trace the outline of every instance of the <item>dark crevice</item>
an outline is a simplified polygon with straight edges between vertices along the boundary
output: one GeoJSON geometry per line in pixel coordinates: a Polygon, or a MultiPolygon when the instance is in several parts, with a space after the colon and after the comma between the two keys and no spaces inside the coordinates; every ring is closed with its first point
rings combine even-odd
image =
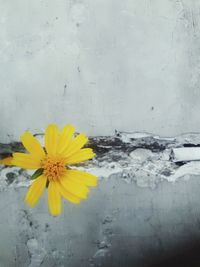
{"type": "MultiPolygon", "coordinates": [[[[152,136],[149,136],[141,138],[128,138],[128,142],[123,140],[123,133],[119,133],[117,132],[115,136],[106,136],[90,137],[88,142],[86,146],[92,148],[97,155],[100,160],[102,157],[109,156],[113,161],[117,161],[121,158],[120,154],[129,155],[133,151],[137,149],[148,149],[154,153],[158,153],[170,148],[175,147],[200,147],[200,144],[185,143],[181,145],[175,142],[174,140],[158,139],[152,136]]],[[[14,152],[26,152],[21,142],[13,142],[8,144],[0,144],[0,159],[10,156],[14,152]]],[[[179,162],[175,165],[180,166],[185,165],[185,162],[179,162]]],[[[36,137],[39,135],[35,135],[36,137]]]]}
{"type": "Polygon", "coordinates": [[[141,139],[133,139],[129,142],[123,142],[121,138],[115,137],[101,137],[97,138],[90,138],[89,142],[86,147],[90,147],[94,149],[95,153],[99,156],[101,156],[111,151],[119,151],[128,154],[133,151],[139,148],[146,149],[150,150],[155,153],[164,151],[167,147],[168,143],[167,142],[159,141],[155,140],[153,137],[149,137],[141,139]]]}
{"type": "Polygon", "coordinates": [[[200,147],[200,144],[196,144],[188,143],[187,144],[183,144],[183,147],[200,147]]]}

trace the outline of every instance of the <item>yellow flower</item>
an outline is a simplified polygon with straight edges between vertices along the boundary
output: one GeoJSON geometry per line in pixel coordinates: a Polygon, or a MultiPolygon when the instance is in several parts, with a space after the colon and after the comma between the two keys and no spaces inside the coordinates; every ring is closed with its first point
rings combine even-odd
{"type": "Polygon", "coordinates": [[[71,202],[76,204],[80,203],[81,199],[86,199],[89,191],[88,186],[96,186],[97,182],[97,177],[91,174],[82,171],[70,169],[68,165],[74,164],[93,158],[95,154],[93,152],[91,148],[82,148],[89,139],[82,133],[74,138],[73,137],[75,129],[72,125],[66,125],[60,133],[55,124],[50,124],[46,130],[44,139],[45,143],[45,149],[43,149],[38,140],[30,133],[26,132],[21,136],[21,140],[24,146],[29,153],[13,153],[13,157],[12,164],[25,169],[39,169],[39,175],[29,188],[25,200],[27,204],[31,207],[35,205],[47,186],[48,186],[48,202],[50,213],[55,216],[61,214],[61,197],[63,197],[71,202]]]}
{"type": "Polygon", "coordinates": [[[0,164],[6,165],[10,166],[8,165],[13,165],[12,160],[14,159],[11,157],[7,157],[7,158],[0,160],[0,164]]]}

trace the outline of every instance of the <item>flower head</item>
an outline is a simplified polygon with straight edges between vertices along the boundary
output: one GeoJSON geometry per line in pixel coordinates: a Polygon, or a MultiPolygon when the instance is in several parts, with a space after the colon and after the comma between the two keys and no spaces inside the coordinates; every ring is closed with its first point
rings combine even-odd
{"type": "Polygon", "coordinates": [[[37,202],[47,186],[48,186],[48,202],[50,213],[53,215],[60,215],[61,211],[61,196],[73,203],[78,204],[82,199],[86,199],[89,191],[88,186],[96,186],[97,182],[97,177],[91,174],[78,170],[70,169],[69,165],[78,163],[93,158],[95,154],[93,152],[91,148],[82,148],[89,139],[82,133],[78,135],[74,138],[74,134],[75,128],[71,125],[66,125],[60,133],[56,124],[51,124],[47,127],[44,138],[45,144],[44,149],[36,138],[31,133],[26,132],[21,136],[21,140],[24,146],[29,153],[13,153],[12,165],[27,169],[36,169],[36,178],[28,190],[25,200],[30,207],[33,207],[37,202]]]}

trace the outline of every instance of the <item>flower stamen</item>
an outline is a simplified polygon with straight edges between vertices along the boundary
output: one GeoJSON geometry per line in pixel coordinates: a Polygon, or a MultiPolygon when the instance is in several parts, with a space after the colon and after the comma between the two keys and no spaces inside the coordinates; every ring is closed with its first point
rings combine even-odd
{"type": "Polygon", "coordinates": [[[42,162],[42,168],[44,169],[43,174],[47,177],[49,181],[58,181],[64,174],[66,170],[65,165],[64,158],[63,158],[59,156],[53,156],[47,155],[43,161],[42,162]]]}

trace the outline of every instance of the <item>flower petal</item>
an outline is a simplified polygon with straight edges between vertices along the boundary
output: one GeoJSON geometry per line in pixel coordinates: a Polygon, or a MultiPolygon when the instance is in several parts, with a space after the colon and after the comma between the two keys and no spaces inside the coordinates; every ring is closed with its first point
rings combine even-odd
{"type": "Polygon", "coordinates": [[[79,183],[83,184],[87,186],[96,186],[97,184],[97,177],[89,173],[77,170],[67,170],[67,175],[68,179],[73,180],[79,183]]]}
{"type": "Polygon", "coordinates": [[[88,160],[94,157],[95,155],[95,154],[91,148],[84,148],[86,149],[81,149],[70,156],[66,158],[65,163],[68,164],[73,164],[88,160]]]}
{"type": "Polygon", "coordinates": [[[36,169],[41,168],[41,164],[40,159],[37,160],[30,155],[31,154],[19,153],[15,153],[13,154],[13,158],[12,162],[14,166],[15,165],[22,168],[29,169],[36,169]]]}
{"type": "Polygon", "coordinates": [[[47,128],[45,134],[45,147],[48,154],[52,155],[56,154],[57,147],[58,141],[58,129],[57,125],[53,124],[50,124],[47,128]]]}
{"type": "Polygon", "coordinates": [[[3,165],[13,165],[13,157],[9,157],[5,158],[1,160],[0,159],[0,164],[3,165]]]}
{"type": "Polygon", "coordinates": [[[81,133],[72,140],[67,148],[63,151],[62,155],[65,157],[68,157],[73,154],[79,150],[87,143],[88,139],[86,135],[82,133],[81,133]]]}
{"type": "Polygon", "coordinates": [[[66,190],[61,183],[58,182],[57,185],[59,189],[60,194],[67,200],[75,204],[79,204],[80,202],[80,198],[77,197],[66,190]]]}
{"type": "Polygon", "coordinates": [[[37,139],[30,133],[29,132],[25,132],[21,137],[21,141],[28,152],[32,154],[32,156],[38,158],[42,159],[45,155],[45,153],[41,145],[37,139]]]}
{"type": "Polygon", "coordinates": [[[57,186],[57,182],[52,181],[49,183],[48,190],[48,200],[49,208],[51,215],[56,216],[60,215],[61,213],[61,196],[57,186]]]}
{"type": "Polygon", "coordinates": [[[62,186],[69,192],[79,198],[86,199],[88,194],[89,190],[85,185],[81,185],[81,184],[76,182],[69,179],[67,178],[69,177],[62,177],[60,180],[62,186]]]}
{"type": "Polygon", "coordinates": [[[33,182],[28,191],[26,195],[26,196],[25,200],[27,204],[31,207],[33,207],[37,202],[44,191],[46,187],[46,183],[47,179],[45,176],[41,175],[33,182]]]}
{"type": "Polygon", "coordinates": [[[73,125],[65,125],[61,132],[58,143],[57,152],[57,153],[62,154],[62,152],[66,149],[70,142],[74,134],[75,128],[73,125]]]}

